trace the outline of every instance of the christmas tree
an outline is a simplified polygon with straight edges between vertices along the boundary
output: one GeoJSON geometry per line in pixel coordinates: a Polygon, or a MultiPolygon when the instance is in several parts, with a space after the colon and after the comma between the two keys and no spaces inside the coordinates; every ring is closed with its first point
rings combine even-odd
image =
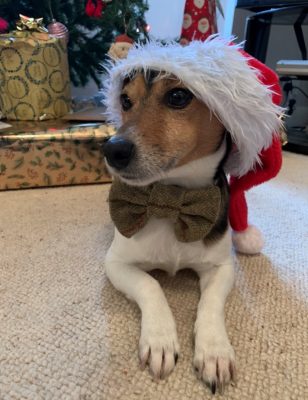
{"type": "Polygon", "coordinates": [[[135,41],[144,41],[147,37],[147,31],[148,27],[145,21],[144,15],[148,8],[147,0],[22,0],[0,0],[0,18],[8,22],[10,29],[14,29],[20,14],[36,18],[43,17],[45,25],[49,24],[53,19],[64,24],[69,30],[68,54],[71,80],[75,86],[84,86],[91,77],[99,85],[102,69],[101,64],[106,58],[107,53],[116,36],[120,34],[126,34],[135,41]]]}

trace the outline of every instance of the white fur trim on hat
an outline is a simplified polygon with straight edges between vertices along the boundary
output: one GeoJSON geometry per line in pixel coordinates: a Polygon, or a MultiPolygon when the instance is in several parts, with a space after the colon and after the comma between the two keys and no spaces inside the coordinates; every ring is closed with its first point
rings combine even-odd
{"type": "Polygon", "coordinates": [[[256,163],[260,162],[259,155],[262,149],[266,149],[272,142],[273,134],[279,130],[281,123],[279,119],[282,109],[272,102],[271,89],[258,80],[258,70],[252,68],[247,64],[248,59],[239,50],[240,46],[232,44],[216,35],[203,42],[195,41],[184,47],[177,43],[172,42],[166,45],[155,42],[149,42],[144,45],[136,45],[130,50],[126,59],[120,60],[114,65],[110,64],[107,68],[108,77],[105,82],[105,102],[110,120],[117,126],[121,126],[121,109],[119,99],[123,81],[125,77],[139,70],[153,70],[174,75],[182,81],[198,99],[204,102],[219,119],[230,133],[237,150],[230,155],[228,162],[228,171],[235,175],[240,176],[253,169],[256,163]]]}

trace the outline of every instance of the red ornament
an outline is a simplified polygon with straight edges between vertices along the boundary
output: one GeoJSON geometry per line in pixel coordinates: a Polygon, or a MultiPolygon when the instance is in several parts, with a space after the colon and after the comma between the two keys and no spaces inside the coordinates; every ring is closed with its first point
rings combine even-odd
{"type": "Polygon", "coordinates": [[[102,0],[88,0],[86,5],[85,12],[87,16],[92,17],[98,18],[102,17],[102,12],[106,6],[106,3],[102,0]]]}
{"type": "Polygon", "coordinates": [[[186,0],[181,37],[183,39],[189,42],[192,40],[200,40],[204,41],[209,36],[212,34],[217,33],[216,12],[216,0],[186,0]]]}
{"type": "Polygon", "coordinates": [[[8,23],[6,20],[0,17],[0,33],[4,33],[7,32],[9,24],[8,23]]]}
{"type": "Polygon", "coordinates": [[[120,34],[122,35],[118,35],[115,39],[115,43],[126,43],[133,44],[134,42],[134,40],[127,35],[125,34],[120,34]]]}
{"type": "Polygon", "coordinates": [[[132,38],[125,34],[121,34],[116,37],[114,43],[112,43],[108,53],[111,59],[115,60],[122,59],[126,58],[129,50],[133,45],[134,42],[132,38]]]}

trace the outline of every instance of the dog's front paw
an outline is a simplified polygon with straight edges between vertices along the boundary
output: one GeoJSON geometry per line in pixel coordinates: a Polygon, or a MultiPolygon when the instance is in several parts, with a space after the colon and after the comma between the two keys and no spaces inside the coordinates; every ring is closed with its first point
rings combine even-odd
{"type": "Polygon", "coordinates": [[[139,355],[141,366],[143,370],[148,363],[150,371],[155,379],[164,379],[170,374],[176,365],[179,353],[179,346],[175,324],[173,319],[154,318],[150,320],[142,321],[141,335],[139,345],[139,355]]]}
{"type": "Polygon", "coordinates": [[[213,394],[215,395],[217,388],[221,394],[224,392],[225,385],[231,381],[235,382],[235,357],[233,349],[227,338],[222,339],[214,338],[202,338],[197,335],[195,341],[195,347],[194,366],[199,379],[203,380],[210,388],[213,394]]]}

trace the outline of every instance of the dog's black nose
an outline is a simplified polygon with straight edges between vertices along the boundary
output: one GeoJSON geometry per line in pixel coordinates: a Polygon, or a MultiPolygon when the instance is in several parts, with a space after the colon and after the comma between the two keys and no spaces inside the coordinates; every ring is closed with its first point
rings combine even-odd
{"type": "Polygon", "coordinates": [[[103,147],[103,151],[109,165],[119,170],[127,167],[133,155],[135,146],[132,142],[122,137],[117,136],[113,136],[105,143],[103,147]]]}

